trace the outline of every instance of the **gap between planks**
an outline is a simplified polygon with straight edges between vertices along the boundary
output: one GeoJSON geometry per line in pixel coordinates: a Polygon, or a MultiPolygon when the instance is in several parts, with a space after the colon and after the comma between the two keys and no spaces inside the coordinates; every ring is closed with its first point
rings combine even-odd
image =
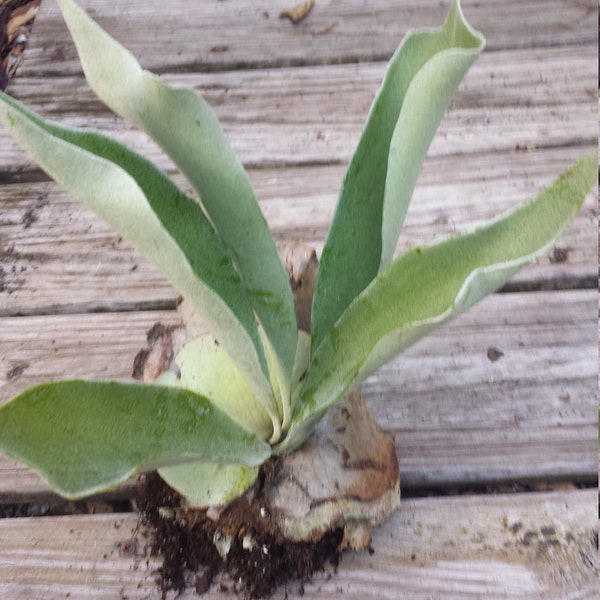
{"type": "MultiPolygon", "coordinates": [[[[308,598],[326,600],[335,597],[410,600],[430,598],[540,598],[561,600],[593,598],[597,591],[597,551],[595,545],[597,495],[594,490],[545,493],[404,500],[396,513],[373,533],[373,553],[345,554],[336,574],[315,575],[314,580],[300,587],[296,582],[277,590],[273,600],[308,598]]],[[[0,594],[9,600],[24,600],[32,597],[56,600],[69,596],[76,598],[158,598],[159,594],[154,587],[152,571],[159,565],[154,558],[148,562],[144,556],[144,540],[136,530],[138,518],[133,514],[93,515],[0,520],[0,594]],[[133,537],[137,556],[120,555],[120,548],[133,537]]],[[[214,588],[205,596],[206,600],[237,597],[230,591],[226,593],[214,588]]],[[[184,600],[198,597],[189,588],[180,598],[184,600]]]]}

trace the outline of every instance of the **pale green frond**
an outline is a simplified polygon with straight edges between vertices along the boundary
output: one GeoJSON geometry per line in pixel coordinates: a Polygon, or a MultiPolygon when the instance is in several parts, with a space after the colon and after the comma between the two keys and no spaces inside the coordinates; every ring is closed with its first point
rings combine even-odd
{"type": "Polygon", "coordinates": [[[177,384],[209,399],[236,423],[248,431],[263,439],[268,439],[275,434],[279,437],[280,431],[273,432],[273,422],[280,423],[276,414],[270,414],[254,395],[245,378],[223,347],[211,334],[193,340],[186,344],[176,357],[176,363],[180,370],[180,379],[177,384]]]}
{"type": "MultiPolygon", "coordinates": [[[[279,380],[289,382],[293,366],[297,340],[297,328],[293,300],[287,276],[277,252],[275,244],[242,165],[229,146],[214,112],[204,99],[190,89],[172,87],[156,76],[143,70],[132,55],[98,26],[73,0],[59,0],[59,4],[76,45],[86,78],[92,89],[109,108],[149,134],[162,147],[193,185],[210,220],[229,252],[239,273],[251,305],[262,325],[274,350],[279,380]]],[[[229,349],[235,361],[239,355],[229,349]]]]}
{"type": "Polygon", "coordinates": [[[162,479],[171,487],[184,496],[189,503],[197,507],[205,507],[225,504],[240,496],[254,484],[258,475],[259,468],[242,465],[230,464],[192,463],[162,468],[157,471],[162,479]]]}
{"type": "Polygon", "coordinates": [[[414,248],[401,256],[378,276],[350,306],[313,354],[300,399],[293,417],[294,426],[278,451],[289,451],[299,444],[318,422],[326,410],[354,385],[423,336],[459,314],[498,288],[524,265],[548,250],[574,218],[597,178],[598,153],[594,152],[579,161],[533,200],[469,234],[458,235],[426,248],[414,248]]]}
{"type": "Polygon", "coordinates": [[[260,466],[270,455],[270,446],[237,425],[207,399],[186,389],[135,383],[101,382],[73,380],[46,384],[28,389],[0,407],[0,452],[24,463],[34,470],[59,494],[71,498],[86,496],[120,484],[138,471],[202,460],[220,464],[242,464],[252,468],[260,466]]]}
{"type": "Polygon", "coordinates": [[[389,63],[383,83],[371,108],[366,125],[345,177],[333,220],[323,252],[316,285],[312,319],[313,345],[318,346],[350,303],[362,292],[391,259],[424,157],[444,112],[465,73],[484,48],[484,38],[465,21],[458,0],[453,5],[443,28],[435,30],[418,30],[409,32],[389,63]]]}

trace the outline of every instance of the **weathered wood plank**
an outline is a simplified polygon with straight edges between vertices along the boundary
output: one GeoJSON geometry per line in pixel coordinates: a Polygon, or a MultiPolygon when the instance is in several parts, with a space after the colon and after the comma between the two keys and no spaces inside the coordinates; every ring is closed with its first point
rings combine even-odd
{"type": "MultiPolygon", "coordinates": [[[[593,539],[597,521],[597,496],[594,490],[537,494],[417,499],[404,500],[400,508],[384,525],[374,532],[373,547],[376,552],[345,555],[336,574],[317,575],[301,589],[297,583],[275,593],[274,600],[306,597],[325,600],[342,594],[348,598],[385,598],[418,600],[428,598],[531,598],[572,599],[595,598],[597,591],[597,553],[593,539]]],[[[136,532],[136,515],[106,514],[35,519],[7,519],[0,521],[0,593],[10,600],[76,598],[158,598],[151,571],[158,565],[154,559],[147,563],[143,553],[143,540],[136,532]],[[119,548],[133,537],[137,542],[138,556],[120,555],[119,548]]],[[[207,600],[234,597],[228,581],[229,593],[214,588],[205,596],[207,600]]],[[[195,592],[190,589],[181,598],[196,598],[195,592]]]]}
{"type": "MultiPolygon", "coordinates": [[[[0,215],[0,315],[150,308],[172,306],[177,294],[148,262],[124,243],[90,212],[71,199],[52,182],[41,181],[1,186],[2,208],[0,215]]],[[[526,153],[482,154],[427,159],[397,249],[402,250],[460,231],[469,230],[531,196],[581,155],[581,148],[559,148],[526,153]]],[[[312,245],[320,252],[333,212],[344,169],[342,165],[250,170],[250,176],[268,223],[278,240],[305,242],[312,245]]],[[[591,194],[583,210],[558,245],[562,253],[551,253],[517,275],[513,282],[528,287],[567,287],[595,280],[597,268],[596,200],[591,194]]]]}
{"type": "MultiPolygon", "coordinates": [[[[363,384],[363,391],[378,423],[395,435],[403,488],[562,478],[592,481],[597,474],[597,340],[596,335],[597,291],[589,290],[493,295],[437,333],[418,343],[363,384]],[[491,347],[504,354],[493,362],[486,354],[491,347]]],[[[3,352],[0,356],[0,401],[5,401],[29,385],[64,377],[129,378],[134,355],[144,346],[145,331],[159,320],[166,324],[178,323],[176,313],[138,313],[73,315],[0,319],[3,352]]],[[[4,458],[0,462],[0,498],[6,499],[43,493],[44,487],[36,477],[4,458]]]]}
{"type": "MultiPolygon", "coordinates": [[[[370,3],[319,0],[311,16],[297,28],[276,16],[293,2],[171,2],[168,9],[153,0],[83,0],[83,5],[150,68],[199,89],[215,107],[235,148],[247,166],[275,237],[322,244],[342,176],[388,58],[408,28],[440,23],[449,3],[398,1],[370,3]]],[[[495,295],[433,337],[419,343],[364,384],[365,395],[378,421],[395,435],[404,489],[553,478],[592,480],[597,470],[597,293],[593,290],[495,295]]],[[[530,195],[597,142],[596,82],[597,66],[596,4],[591,0],[506,1],[463,0],[465,15],[488,36],[488,50],[468,75],[432,147],[407,222],[401,249],[477,224],[530,195]]],[[[0,315],[62,313],[57,315],[0,318],[0,403],[32,383],[66,376],[128,378],[133,357],[144,344],[145,332],[155,321],[178,323],[175,312],[162,311],[101,314],[67,314],[101,310],[120,311],[172,305],[176,295],[161,277],[102,224],[41,176],[1,131],[0,136],[0,315]]],[[[591,532],[597,527],[597,492],[591,490],[541,494],[405,500],[396,515],[374,535],[375,554],[346,556],[336,577],[318,577],[304,589],[304,597],[397,598],[595,598],[597,594],[597,553],[591,532]]],[[[119,555],[120,542],[130,539],[136,525],[136,515],[90,515],[73,517],[0,520],[0,596],[10,598],[155,598],[151,562],[119,555]]],[[[74,49],[54,3],[46,0],[20,74],[9,90],[32,107],[68,123],[102,128],[172,169],[148,140],[109,115],[82,82],[74,49]]],[[[592,198],[560,244],[560,251],[519,274],[519,285],[586,286],[597,273],[596,203],[592,198]]],[[[51,497],[43,482],[22,466],[0,457],[0,502],[33,501],[51,497]]],[[[275,597],[301,598],[300,587],[292,586],[275,597]]],[[[228,597],[214,590],[207,598],[228,597]]]]}
{"type": "MultiPolygon", "coordinates": [[[[347,163],[357,143],[370,105],[383,77],[385,64],[370,64],[326,66],[300,69],[278,69],[202,74],[170,74],[167,80],[198,89],[215,109],[236,152],[247,166],[291,165],[339,162],[347,163]]],[[[441,124],[429,152],[431,156],[480,152],[508,152],[518,147],[525,148],[590,144],[596,140],[597,105],[596,94],[597,48],[595,44],[577,48],[532,49],[483,54],[467,75],[459,93],[441,124]]],[[[33,78],[24,64],[20,77],[11,83],[9,93],[46,117],[58,119],[63,124],[96,128],[117,138],[168,169],[170,164],[147,137],[115,117],[95,98],[81,77],[33,78]]],[[[0,163],[3,171],[13,172],[31,168],[31,164],[3,130],[0,134],[0,163]]]]}
{"type": "MultiPolygon", "coordinates": [[[[278,18],[279,12],[299,2],[261,0],[250,3],[240,0],[224,2],[187,2],[180,0],[170,2],[168,8],[157,0],[135,1],[87,0],[81,3],[103,28],[122,41],[138,56],[143,56],[143,66],[164,72],[232,69],[242,67],[299,65],[381,60],[389,58],[408,29],[426,26],[440,26],[451,2],[400,0],[366,3],[358,1],[320,0],[308,18],[298,26],[278,18]]],[[[520,47],[542,47],[596,42],[596,3],[592,0],[545,0],[543,10],[535,0],[502,2],[463,0],[463,10],[472,25],[485,32],[490,50],[520,47]]],[[[79,66],[65,26],[55,3],[45,0],[27,54],[27,68],[39,73],[61,73],[78,72],[79,66]]]]}
{"type": "Polygon", "coordinates": [[[156,322],[160,322],[167,326],[179,324],[181,320],[175,311],[138,312],[78,315],[44,316],[2,319],[2,350],[0,371],[3,375],[1,382],[0,393],[3,401],[25,387],[46,381],[62,378],[100,378],[129,379],[132,375],[134,357],[139,350],[146,347],[146,334],[156,322]]]}
{"type": "Polygon", "coordinates": [[[386,366],[363,385],[364,394],[377,421],[395,434],[403,481],[406,486],[464,484],[470,482],[532,480],[547,478],[567,478],[595,481],[597,474],[597,291],[499,295],[491,297],[436,334],[423,340],[386,366]],[[494,361],[495,349],[504,354],[494,361]]]}

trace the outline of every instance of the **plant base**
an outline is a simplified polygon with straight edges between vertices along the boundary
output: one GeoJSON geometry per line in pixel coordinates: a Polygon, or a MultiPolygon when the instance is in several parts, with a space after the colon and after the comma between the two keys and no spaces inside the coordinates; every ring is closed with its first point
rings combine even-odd
{"type": "MultiPolygon", "coordinates": [[[[371,549],[371,527],[378,525],[398,507],[400,501],[398,465],[393,440],[379,428],[371,416],[359,391],[350,394],[331,409],[309,439],[291,455],[274,458],[264,465],[256,484],[243,496],[224,507],[199,508],[188,506],[186,500],[167,486],[155,472],[143,476],[137,501],[152,554],[162,557],[163,564],[158,574],[158,582],[165,598],[167,591],[195,587],[198,592],[207,591],[217,573],[226,573],[231,577],[223,584],[254,598],[268,597],[279,584],[292,580],[307,581],[314,572],[324,570],[329,563],[337,567],[343,549],[371,549]]],[[[157,325],[148,333],[149,347],[137,356],[134,370],[138,378],[152,380],[171,365],[183,332],[157,325]]]]}
{"type": "MultiPolygon", "coordinates": [[[[228,585],[254,598],[268,597],[277,585],[293,579],[307,581],[314,571],[321,571],[330,563],[337,567],[343,549],[371,550],[371,529],[381,523],[399,506],[400,496],[398,463],[393,440],[373,420],[359,391],[354,391],[333,407],[302,446],[290,455],[274,458],[264,465],[254,486],[242,497],[223,507],[198,508],[187,505],[187,501],[167,486],[156,473],[146,474],[142,481],[138,502],[153,554],[162,556],[163,562],[158,578],[164,597],[169,589],[180,591],[191,585],[200,593],[208,589],[217,573],[227,573],[230,577],[228,585]]],[[[202,324],[183,304],[179,307],[186,327],[171,329],[156,324],[148,334],[149,348],[138,353],[134,365],[134,377],[152,382],[165,370],[172,369],[175,355],[185,342],[204,333],[202,324]]],[[[303,329],[310,331],[310,304],[317,267],[315,252],[301,247],[291,247],[282,252],[294,294],[298,322],[303,329]]]]}

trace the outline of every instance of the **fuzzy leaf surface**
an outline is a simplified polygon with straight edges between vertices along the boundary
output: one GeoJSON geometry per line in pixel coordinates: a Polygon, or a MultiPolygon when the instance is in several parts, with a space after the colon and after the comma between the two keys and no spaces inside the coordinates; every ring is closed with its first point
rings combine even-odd
{"type": "Polygon", "coordinates": [[[270,446],[234,423],[207,399],[182,388],[134,383],[100,382],[73,380],[40,385],[26,390],[0,408],[0,452],[21,461],[39,473],[46,482],[61,495],[71,498],[84,496],[118,485],[140,470],[201,460],[219,463],[241,463],[251,467],[259,466],[270,456],[270,446]]]}
{"type": "MultiPolygon", "coordinates": [[[[251,303],[275,351],[282,374],[278,379],[287,385],[292,373],[297,341],[297,327],[293,301],[287,275],[279,258],[274,241],[259,207],[243,167],[230,148],[213,110],[201,97],[191,90],[171,87],[159,78],[142,69],[134,57],[87,16],[73,0],[59,0],[59,4],[76,45],[88,83],[101,100],[112,110],[149,134],[162,147],[193,185],[210,220],[227,247],[239,272],[251,303]]],[[[289,389],[283,389],[283,396],[289,396],[289,389]]],[[[236,361],[239,353],[231,353],[236,361]]]]}
{"type": "Polygon", "coordinates": [[[169,486],[185,496],[186,500],[193,505],[200,507],[223,505],[242,495],[255,482],[260,468],[234,464],[192,463],[158,469],[159,475],[169,486]]]}
{"type": "Polygon", "coordinates": [[[268,439],[273,433],[272,421],[268,414],[249,388],[247,381],[224,349],[213,336],[204,336],[188,342],[177,355],[176,362],[180,370],[180,378],[178,385],[191,390],[207,398],[241,427],[263,439],[268,439]]]}
{"type": "Polygon", "coordinates": [[[149,161],[115,141],[96,132],[64,128],[45,121],[5,94],[0,94],[0,122],[6,126],[15,139],[46,172],[104,220],[128,242],[149,258],[171,282],[206,318],[216,336],[238,359],[238,365],[251,383],[254,392],[272,415],[276,410],[266,375],[267,368],[260,338],[249,299],[225,247],[196,202],[186,195],[149,161]]]}
{"type": "Polygon", "coordinates": [[[347,307],[391,259],[424,157],[442,117],[462,78],[484,47],[484,37],[470,27],[464,18],[459,3],[455,2],[442,29],[414,31],[408,34],[390,62],[383,83],[371,108],[364,131],[346,174],[319,268],[312,315],[314,345],[318,345],[347,307]]]}
{"type": "Polygon", "coordinates": [[[597,177],[598,156],[596,152],[583,158],[534,199],[472,233],[454,236],[442,242],[423,249],[415,248],[402,255],[376,278],[372,283],[350,306],[314,353],[293,420],[294,426],[278,451],[289,451],[298,445],[312,430],[327,409],[348,390],[417,340],[465,310],[498,288],[522,267],[537,256],[547,251],[575,217],[597,177]]]}

